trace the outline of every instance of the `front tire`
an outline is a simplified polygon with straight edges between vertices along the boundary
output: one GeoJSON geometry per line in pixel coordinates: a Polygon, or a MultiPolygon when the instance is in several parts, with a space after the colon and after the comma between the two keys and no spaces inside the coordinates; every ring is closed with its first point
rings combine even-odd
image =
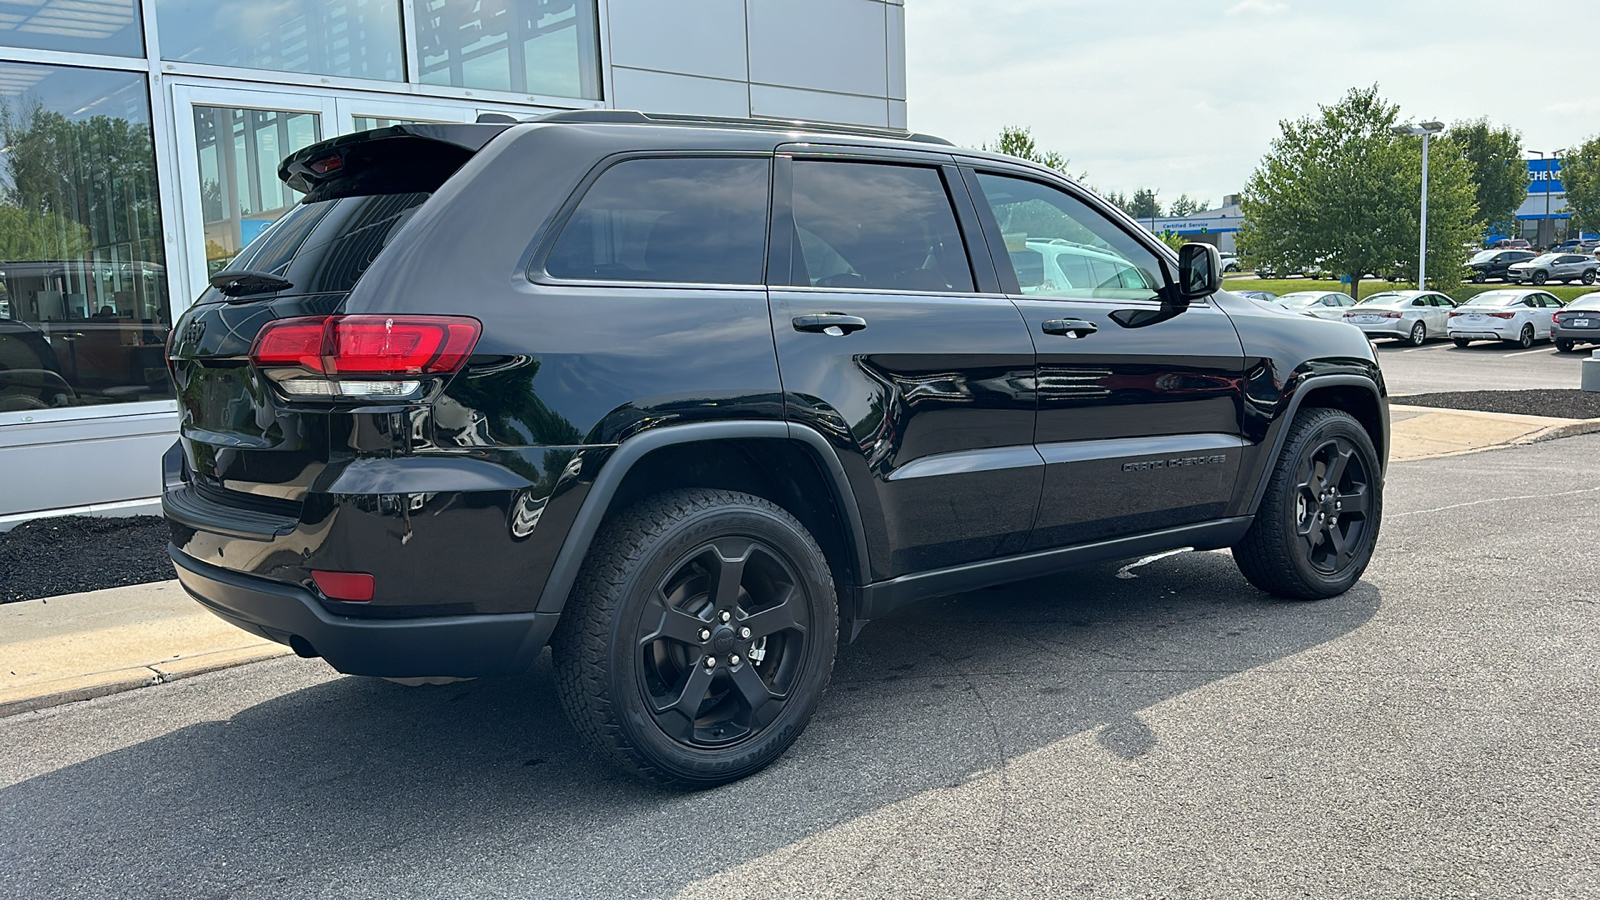
{"type": "Polygon", "coordinates": [[[1597,275],[1596,270],[1589,270],[1584,272],[1581,278],[1582,285],[1591,285],[1595,283],[1597,275]]]}
{"type": "Polygon", "coordinates": [[[782,754],[802,732],[827,687],[837,645],[837,598],[826,558],[806,529],[783,509],[763,499],[729,491],[696,489],[667,492],[643,501],[615,518],[592,546],[552,642],[559,700],[578,733],[600,754],[641,777],[668,785],[705,789],[758,772],[782,754]]]}
{"type": "Polygon", "coordinates": [[[1533,275],[1531,280],[1534,285],[1542,285],[1546,283],[1548,279],[1548,274],[1543,271],[1536,271],[1533,275]]]}
{"type": "Polygon", "coordinates": [[[1365,430],[1350,414],[1340,410],[1320,408],[1300,411],[1294,418],[1282,452],[1270,474],[1267,488],[1250,529],[1232,551],[1237,566],[1251,584],[1266,592],[1295,599],[1318,600],[1345,592],[1358,580],[1370,561],[1381,521],[1382,505],[1382,474],[1376,450],[1365,430]]]}
{"type": "Polygon", "coordinates": [[[1408,343],[1414,346],[1422,346],[1426,340],[1426,328],[1423,322],[1419,321],[1414,324],[1409,334],[1408,343]]]}

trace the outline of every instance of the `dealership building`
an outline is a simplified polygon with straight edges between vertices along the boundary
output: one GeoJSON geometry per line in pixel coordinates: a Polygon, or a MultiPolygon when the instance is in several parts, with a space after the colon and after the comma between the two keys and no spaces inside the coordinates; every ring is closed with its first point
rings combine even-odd
{"type": "Polygon", "coordinates": [[[175,439],[179,417],[162,355],[170,325],[217,270],[298,199],[275,175],[283,156],[320,139],[398,123],[472,121],[485,112],[527,117],[555,111],[609,108],[736,117],[758,116],[906,127],[903,0],[106,0],[25,0],[0,4],[0,530],[37,515],[157,513],[160,457],[175,439]]]}

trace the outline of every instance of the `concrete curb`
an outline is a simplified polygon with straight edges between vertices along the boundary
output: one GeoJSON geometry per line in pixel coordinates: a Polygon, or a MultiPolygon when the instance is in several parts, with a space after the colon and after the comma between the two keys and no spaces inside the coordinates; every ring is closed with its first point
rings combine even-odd
{"type": "Polygon", "coordinates": [[[1600,419],[1582,420],[1393,404],[1390,406],[1392,443],[1391,462],[1406,462],[1463,455],[1590,433],[1600,432],[1600,419]]]}

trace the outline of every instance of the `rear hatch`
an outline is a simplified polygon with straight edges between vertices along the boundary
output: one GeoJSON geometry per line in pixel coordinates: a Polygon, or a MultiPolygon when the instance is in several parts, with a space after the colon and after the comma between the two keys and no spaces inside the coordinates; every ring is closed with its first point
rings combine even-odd
{"type": "MultiPolygon", "coordinates": [[[[351,382],[352,396],[326,396],[328,379],[289,360],[276,369],[251,363],[251,349],[268,325],[280,330],[278,345],[294,349],[295,329],[316,336],[318,323],[346,323],[345,332],[359,331],[343,314],[350,292],[393,237],[445,181],[506,125],[406,125],[349,135],[313,145],[284,160],[278,175],[290,186],[307,193],[302,203],[276,221],[229,263],[174,328],[169,357],[179,398],[184,490],[180,500],[199,512],[218,504],[262,517],[253,530],[278,530],[299,516],[301,500],[334,454],[348,455],[366,444],[394,442],[399,435],[368,435],[373,404],[409,402],[426,393],[424,387],[396,393],[396,386],[368,380],[369,395],[363,396],[351,382]],[[288,384],[290,374],[308,376],[288,384]]],[[[306,350],[307,367],[319,369],[316,350],[306,350]]]]}

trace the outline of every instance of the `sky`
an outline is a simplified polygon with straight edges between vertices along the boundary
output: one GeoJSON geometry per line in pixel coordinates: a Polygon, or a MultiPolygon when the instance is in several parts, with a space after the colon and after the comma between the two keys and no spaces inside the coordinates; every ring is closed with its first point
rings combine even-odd
{"type": "Polygon", "coordinates": [[[1522,132],[1524,149],[1550,151],[1575,145],[1600,133],[1600,80],[1582,72],[1599,19],[1588,2],[1439,0],[906,0],[908,127],[970,146],[995,141],[1003,125],[1029,126],[1040,149],[1057,151],[1071,160],[1070,171],[1101,192],[1156,188],[1164,206],[1182,194],[1212,202],[1239,191],[1280,132],[1280,120],[1301,118],[1338,101],[1351,87],[1378,84],[1381,96],[1400,106],[1402,119],[1452,121],[1484,117],[1522,132]],[[1572,27],[1571,40],[1559,40],[1563,21],[1572,27]]]}

